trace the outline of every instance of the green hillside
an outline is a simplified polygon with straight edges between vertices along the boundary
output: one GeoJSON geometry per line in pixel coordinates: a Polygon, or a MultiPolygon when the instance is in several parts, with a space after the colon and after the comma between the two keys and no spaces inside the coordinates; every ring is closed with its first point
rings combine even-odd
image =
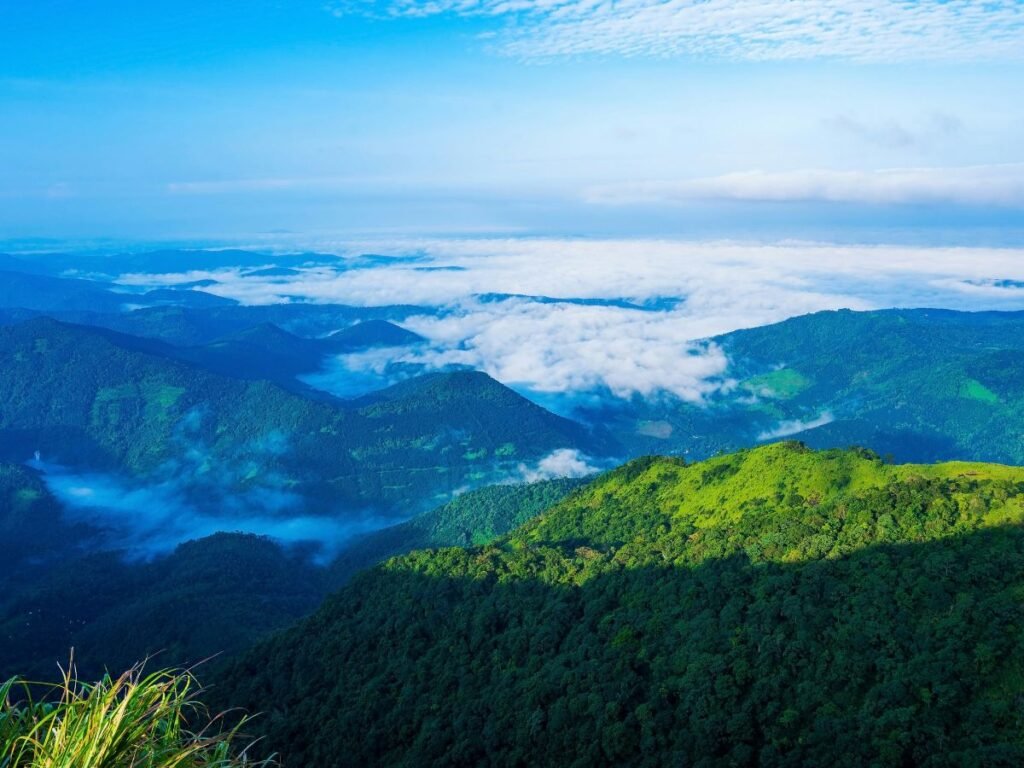
{"type": "Polygon", "coordinates": [[[806,315],[771,325],[727,334],[710,340],[724,351],[730,361],[723,378],[735,383],[699,406],[668,400],[637,402],[583,413],[586,419],[608,425],[633,453],[678,453],[697,459],[781,437],[794,437],[819,448],[862,445],[902,461],[930,462],[954,458],[1024,464],[1024,313],[969,313],[938,310],[893,310],[861,312],[843,311],[806,315]]]}
{"type": "Polygon", "coordinates": [[[323,570],[311,564],[302,551],[288,553],[269,539],[248,535],[223,533],[180,545],[170,556],[149,562],[127,562],[119,552],[99,552],[48,564],[31,572],[32,582],[0,595],[0,679],[17,674],[39,679],[51,677],[58,663],[65,661],[72,646],[81,673],[98,676],[106,669],[122,668],[157,653],[161,664],[194,664],[217,654],[240,652],[271,631],[282,629],[312,611],[323,597],[323,570]]]}
{"type": "Polygon", "coordinates": [[[266,538],[222,533],[184,544],[165,557],[151,561],[126,560],[120,551],[95,551],[95,530],[67,522],[58,504],[34,471],[21,467],[0,464],[0,556],[9,567],[0,571],[0,679],[16,674],[47,678],[74,646],[78,665],[84,675],[122,667],[157,653],[160,664],[190,664],[216,654],[238,653],[272,630],[282,629],[316,608],[330,587],[387,557],[421,548],[491,540],[534,516],[583,484],[581,480],[554,480],[530,484],[493,486],[461,495],[453,501],[400,525],[357,539],[327,568],[312,565],[302,546],[285,550],[266,538]]]}
{"type": "Polygon", "coordinates": [[[339,515],[368,509],[428,509],[461,487],[495,481],[558,448],[573,447],[598,456],[614,452],[614,444],[533,404],[481,373],[461,372],[424,376],[351,406],[311,401],[266,382],[229,379],[165,357],[150,342],[94,329],[39,319],[0,328],[0,354],[6,363],[0,373],[0,458],[24,462],[38,449],[46,461],[120,474],[143,481],[174,481],[192,504],[217,510],[228,518],[233,508],[244,513],[261,504],[271,513],[299,502],[312,511],[339,515]]]}
{"type": "Polygon", "coordinates": [[[1019,765],[1024,758],[1024,669],[1024,468],[964,463],[891,466],[865,451],[814,451],[785,442],[693,464],[662,458],[642,458],[604,476],[489,547],[419,552],[392,560],[356,578],[305,622],[254,649],[220,679],[215,695],[220,700],[266,713],[255,726],[291,765],[730,765],[1019,765]]]}
{"type": "Polygon", "coordinates": [[[352,541],[329,567],[329,581],[333,584],[345,583],[355,573],[390,557],[420,549],[487,544],[529,520],[558,502],[585,483],[585,479],[562,478],[525,484],[489,486],[462,494],[444,505],[419,515],[404,523],[367,534],[352,541]]]}

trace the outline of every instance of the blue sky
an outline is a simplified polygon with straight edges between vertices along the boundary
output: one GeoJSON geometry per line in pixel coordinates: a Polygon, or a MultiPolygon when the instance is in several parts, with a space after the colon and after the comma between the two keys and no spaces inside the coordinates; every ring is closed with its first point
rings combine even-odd
{"type": "Polygon", "coordinates": [[[1024,2],[853,0],[618,0],[474,0],[151,2],[20,0],[4,10],[0,50],[0,238],[229,239],[266,231],[381,233],[542,233],[981,243],[1024,243],[1024,2]]]}

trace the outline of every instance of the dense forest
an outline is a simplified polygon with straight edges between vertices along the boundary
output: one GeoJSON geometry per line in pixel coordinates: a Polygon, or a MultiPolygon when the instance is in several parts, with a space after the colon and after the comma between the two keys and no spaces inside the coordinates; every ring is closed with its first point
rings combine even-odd
{"type": "Polygon", "coordinates": [[[0,352],[6,362],[0,374],[0,460],[27,461],[38,450],[46,461],[110,472],[153,483],[175,481],[194,505],[217,509],[224,517],[262,506],[271,513],[299,505],[315,513],[357,517],[369,510],[384,514],[402,514],[429,509],[460,488],[504,479],[522,463],[534,462],[557,449],[572,447],[600,456],[617,450],[612,440],[542,409],[481,372],[461,371],[424,375],[355,402],[322,402],[289,392],[269,382],[232,379],[174,359],[153,349],[151,341],[43,318],[0,329],[0,352]]]}
{"type": "Polygon", "coordinates": [[[696,405],[666,398],[587,406],[577,414],[582,419],[606,425],[632,453],[676,453],[697,459],[789,435],[819,448],[863,445],[899,461],[930,462],[954,458],[1024,464],[1024,444],[1019,439],[1024,423],[1024,314],[1012,312],[967,313],[937,310],[884,310],[868,312],[830,311],[797,317],[783,322],[723,335],[707,341],[724,351],[730,363],[723,377],[732,383],[704,403],[696,405]]]}
{"type": "Polygon", "coordinates": [[[1024,723],[1020,714],[1024,568],[1024,469],[966,463],[892,466],[864,450],[815,452],[788,442],[688,465],[678,459],[639,459],[605,476],[488,547],[418,552],[394,559],[358,577],[306,622],[252,650],[217,682],[216,697],[265,714],[254,726],[293,765],[780,765],[1017,765],[1024,757],[1024,723]]]}
{"type": "Polygon", "coordinates": [[[299,545],[286,548],[264,536],[223,532],[182,544],[166,556],[150,560],[127,560],[124,552],[95,547],[97,529],[65,520],[59,504],[34,471],[21,466],[0,464],[0,556],[9,567],[0,571],[0,680],[16,674],[48,680],[74,647],[77,668],[83,676],[98,676],[106,670],[123,669],[151,655],[161,665],[189,665],[242,651],[272,631],[283,629],[313,611],[327,594],[357,572],[388,557],[421,548],[489,542],[556,503],[584,482],[567,479],[480,488],[404,523],[354,540],[332,563],[322,566],[312,563],[310,548],[299,545]]]}

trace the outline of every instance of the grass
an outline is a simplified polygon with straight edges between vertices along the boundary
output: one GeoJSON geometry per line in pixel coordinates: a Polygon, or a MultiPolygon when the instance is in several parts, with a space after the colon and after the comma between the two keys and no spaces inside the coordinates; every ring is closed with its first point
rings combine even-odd
{"type": "Polygon", "coordinates": [[[999,402],[998,396],[980,382],[973,379],[968,379],[962,383],[960,390],[960,396],[964,398],[990,404],[995,404],[999,402]]]}
{"type": "Polygon", "coordinates": [[[755,376],[743,382],[741,386],[745,389],[759,396],[786,400],[797,396],[811,385],[811,381],[798,371],[787,368],[783,368],[755,376]]]}
{"type": "Polygon", "coordinates": [[[0,768],[242,768],[265,768],[275,764],[268,760],[254,760],[233,745],[247,719],[228,729],[221,715],[211,717],[196,698],[200,688],[190,672],[173,670],[145,673],[141,664],[114,678],[108,675],[95,684],[81,682],[71,664],[59,683],[39,684],[15,678],[0,685],[0,768]]]}

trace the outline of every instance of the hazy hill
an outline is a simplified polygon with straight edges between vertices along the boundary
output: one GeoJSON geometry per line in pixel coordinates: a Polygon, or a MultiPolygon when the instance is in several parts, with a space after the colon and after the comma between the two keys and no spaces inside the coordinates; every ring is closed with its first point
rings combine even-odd
{"type": "Polygon", "coordinates": [[[862,445],[904,461],[931,461],[955,458],[1024,464],[1024,313],[969,313],[935,310],[890,310],[873,312],[823,312],[714,338],[731,361],[725,376],[738,385],[698,406],[670,400],[642,401],[590,411],[584,418],[608,425],[633,452],[678,452],[698,458],[768,440],[792,436],[819,447],[862,445]]]}
{"type": "Polygon", "coordinates": [[[172,482],[191,503],[227,516],[259,507],[270,513],[288,515],[298,503],[321,514],[344,517],[371,510],[426,509],[467,484],[484,484],[566,446],[599,456],[615,452],[614,444],[529,402],[484,374],[461,372],[425,376],[380,393],[376,400],[346,405],[316,402],[262,381],[245,381],[217,375],[168,357],[155,342],[92,328],[39,319],[0,328],[0,356],[6,361],[0,373],[0,457],[23,462],[38,449],[45,461],[119,474],[145,482],[172,482]]]}
{"type": "Polygon", "coordinates": [[[295,335],[308,338],[325,336],[359,323],[380,320],[400,321],[411,315],[426,312],[424,308],[408,306],[360,307],[337,305],[292,303],[254,306],[160,306],[143,308],[130,312],[102,313],[95,312],[51,313],[56,318],[69,322],[106,328],[128,334],[158,339],[180,346],[194,346],[212,343],[230,336],[271,324],[295,335]]]}
{"type": "Polygon", "coordinates": [[[400,346],[424,341],[419,335],[384,320],[372,320],[351,326],[325,337],[309,338],[298,336],[268,322],[238,332],[213,342],[199,346],[178,348],[168,353],[176,358],[202,366],[208,370],[228,376],[247,379],[265,379],[308,393],[308,388],[295,380],[298,375],[319,370],[330,356],[383,346],[400,346]]]}
{"type": "Polygon", "coordinates": [[[309,619],[251,651],[218,682],[216,698],[264,714],[255,726],[291,765],[652,765],[1013,765],[1024,759],[1024,724],[1021,719],[1024,602],[1024,469],[966,463],[890,466],[864,451],[812,452],[796,444],[777,444],[688,466],[678,459],[642,458],[606,475],[490,547],[421,552],[394,559],[356,578],[309,619]]]}
{"type": "Polygon", "coordinates": [[[0,308],[19,308],[41,311],[68,311],[83,310],[99,312],[117,312],[136,297],[109,291],[103,284],[91,281],[56,277],[12,271],[0,271],[0,308]]]}

